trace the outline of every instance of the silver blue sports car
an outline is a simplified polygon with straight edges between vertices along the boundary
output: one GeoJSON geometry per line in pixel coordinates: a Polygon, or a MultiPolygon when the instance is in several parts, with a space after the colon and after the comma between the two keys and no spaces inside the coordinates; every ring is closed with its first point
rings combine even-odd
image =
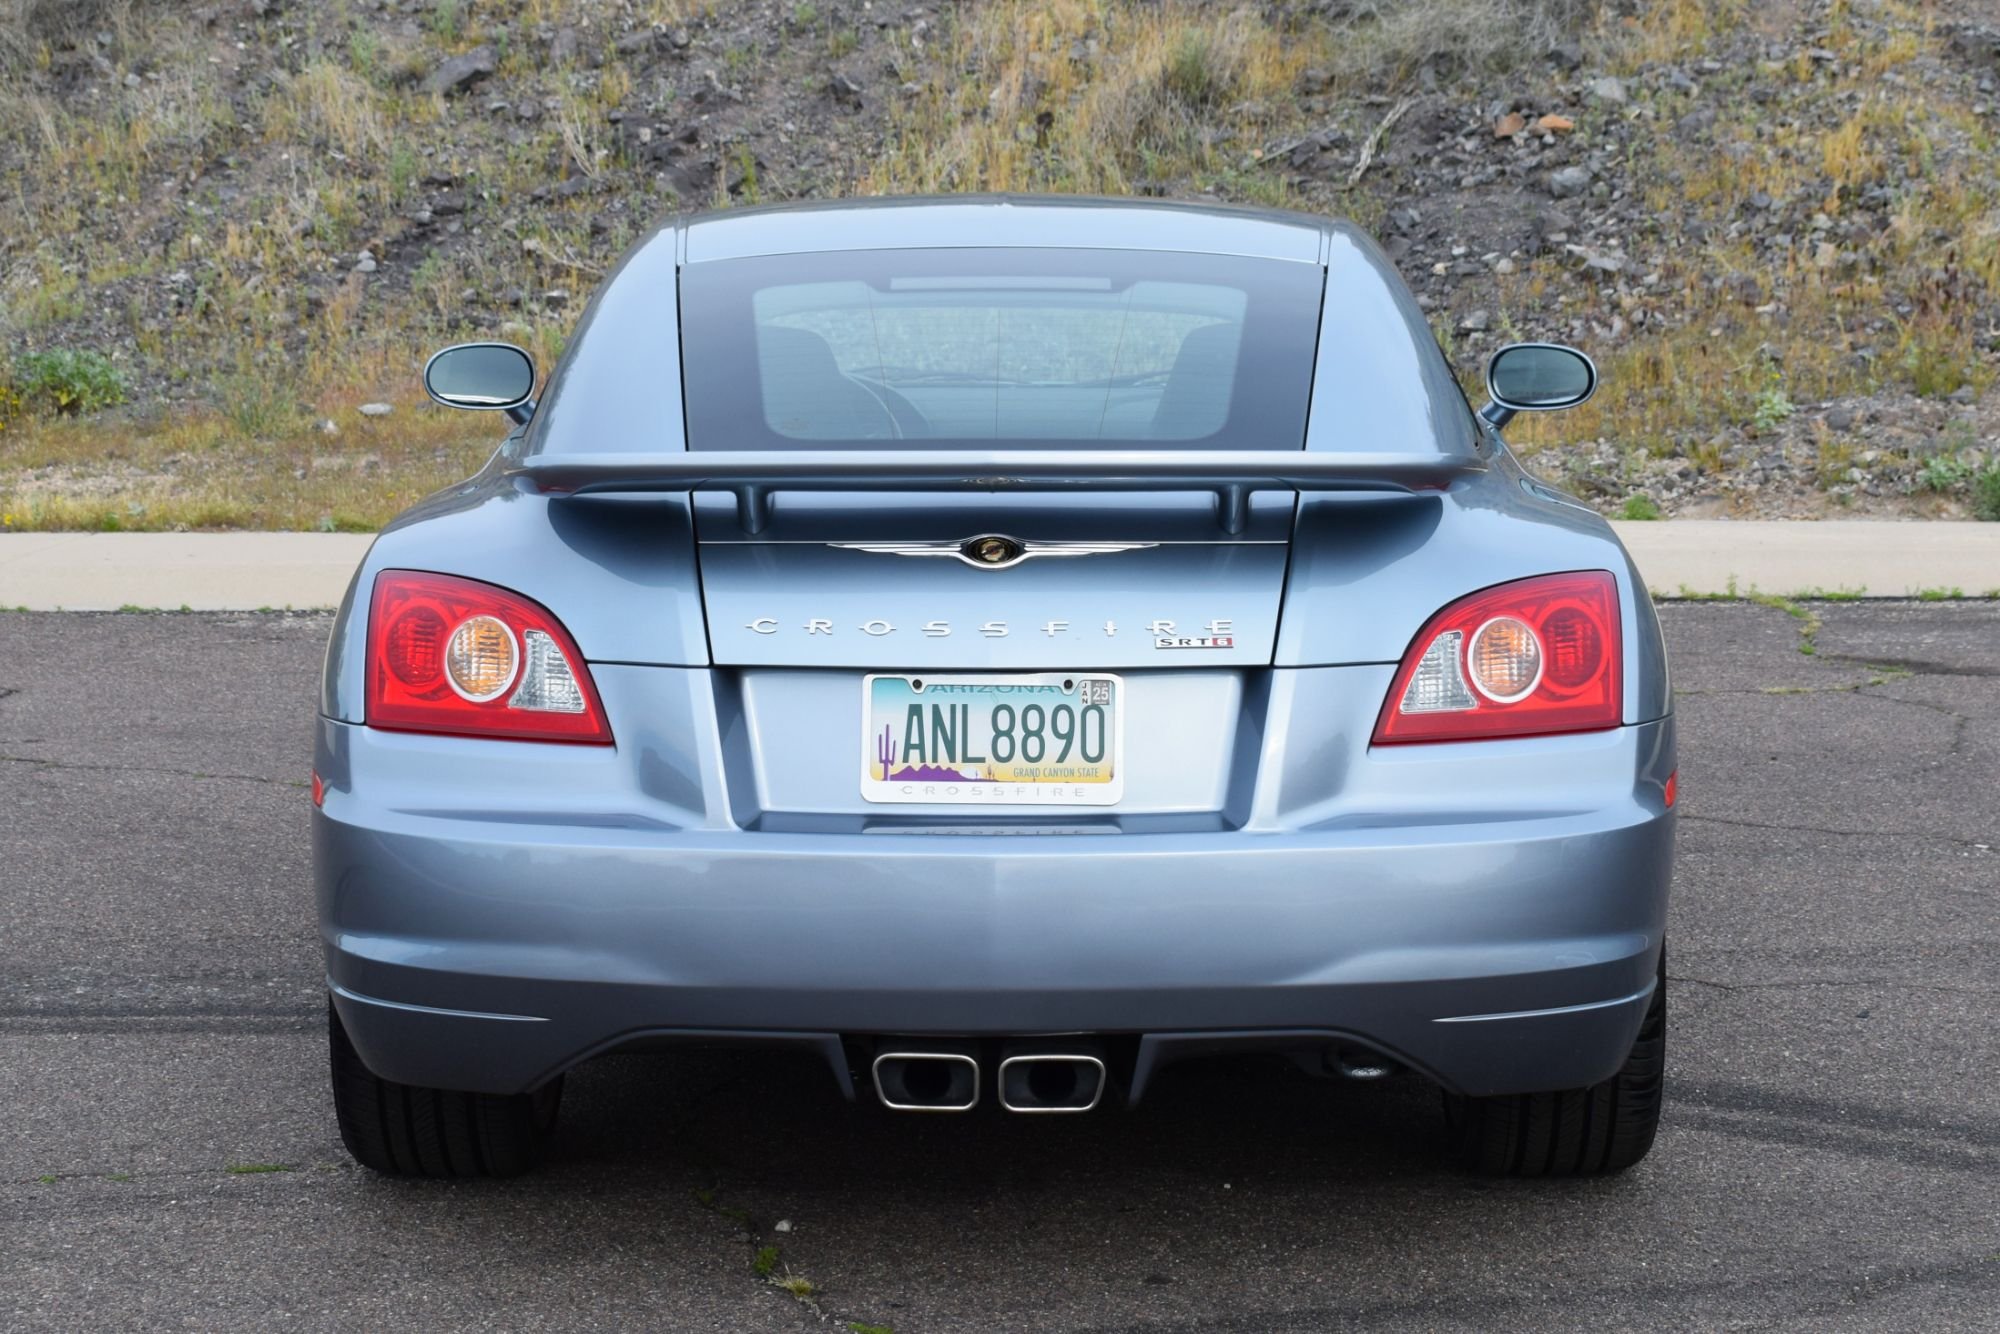
{"type": "Polygon", "coordinates": [[[907,1112],[1081,1113],[1140,1098],[1163,1065],[1210,1054],[1268,1052],[1330,1077],[1423,1076],[1442,1088],[1450,1143],[1474,1170],[1527,1176],[1619,1171],[1648,1152],[1662,1104],[1664,939],[1676,801],[1674,726],[1661,635],[1640,578],[1605,522],[1521,468],[1500,433],[1515,411],[1571,407],[1596,387],[1591,361],[1564,346],[1515,343],[1491,356],[1484,408],[1470,407],[1416,304],[1378,248],[1351,225],[1295,214],[1122,201],[998,197],[742,209],[672,221],[638,245],[599,292],[539,396],[529,356],[501,343],[447,348],[424,372],[439,402],[506,413],[516,427],[481,473],[404,513],[372,544],[333,627],[316,727],[314,861],[330,998],[332,1088],[343,1138],[358,1161],[389,1174],[459,1176],[521,1172],[549,1145],[566,1070],[597,1054],[691,1044],[793,1047],[816,1055],[844,1095],[907,1112]]]}

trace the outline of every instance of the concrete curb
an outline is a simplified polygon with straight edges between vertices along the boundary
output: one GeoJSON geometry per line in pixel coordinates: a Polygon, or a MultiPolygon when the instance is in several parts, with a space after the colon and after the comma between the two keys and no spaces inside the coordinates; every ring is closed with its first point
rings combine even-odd
{"type": "Polygon", "coordinates": [[[0,607],[39,610],[115,610],[121,608],[215,610],[335,608],[373,538],[367,534],[272,533],[169,534],[31,533],[0,536],[0,607]]]}
{"type": "MultiPolygon", "coordinates": [[[[191,609],[200,610],[314,609],[335,607],[372,539],[371,535],[293,533],[151,534],[25,533],[0,535],[0,608],[39,610],[191,609]]],[[[2000,523],[1847,521],[1799,522],[1682,520],[1614,524],[1656,596],[1702,596],[1755,591],[1786,596],[1832,593],[1878,597],[1912,597],[1924,592],[1980,596],[2000,594],[2000,523]]]]}
{"type": "Polygon", "coordinates": [[[2000,594],[2000,523],[1937,521],[1805,521],[1674,520],[1613,523],[1654,595],[1668,597],[1756,591],[1790,597],[1832,593],[1878,597],[1906,597],[1953,590],[1972,597],[2000,594]]]}

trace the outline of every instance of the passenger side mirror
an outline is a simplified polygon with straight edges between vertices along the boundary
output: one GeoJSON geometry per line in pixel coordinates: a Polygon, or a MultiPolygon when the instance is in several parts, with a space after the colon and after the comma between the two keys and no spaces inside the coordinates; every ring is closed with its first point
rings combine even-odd
{"type": "Polygon", "coordinates": [[[1579,405],[1594,395],[1598,377],[1594,363],[1585,354],[1567,346],[1544,343],[1517,343],[1500,348],[1488,361],[1485,377],[1490,402],[1481,412],[1482,417],[1496,427],[1505,425],[1518,411],[1555,411],[1579,405]]]}
{"type": "Polygon", "coordinates": [[[463,409],[504,411],[515,423],[526,423],[535,410],[534,392],[537,376],[533,358],[523,349],[506,343],[470,343],[451,346],[435,354],[424,368],[424,386],[432,399],[443,405],[463,409]]]}

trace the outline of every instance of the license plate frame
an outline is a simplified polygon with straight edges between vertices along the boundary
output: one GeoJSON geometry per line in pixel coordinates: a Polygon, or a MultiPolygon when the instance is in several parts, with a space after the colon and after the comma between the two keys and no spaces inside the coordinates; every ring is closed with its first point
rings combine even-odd
{"type": "Polygon", "coordinates": [[[1129,705],[1125,678],[1109,671],[975,672],[872,672],[862,678],[860,796],[874,804],[976,805],[990,807],[1106,807],[1122,800],[1125,777],[1124,727],[1129,705]],[[912,766],[909,747],[898,743],[911,706],[919,707],[931,741],[963,737],[965,753],[989,768],[1003,763],[1010,772],[1065,767],[1049,753],[1054,732],[1045,730],[1042,760],[1030,763],[1018,745],[1013,756],[1002,762],[972,746],[970,708],[983,702],[989,741],[994,713],[1003,705],[1020,710],[1037,704],[1044,708],[1045,729],[1053,727],[1052,705],[1071,708],[1075,756],[1066,766],[1072,769],[1110,768],[1108,777],[993,778],[979,774],[975,765],[954,752],[950,766],[932,763],[929,742],[921,748],[924,765],[912,766]],[[1082,760],[1087,733],[1086,711],[1101,707],[1104,760],[1093,765],[1082,760]],[[883,719],[878,707],[901,711],[904,718],[888,722],[890,759],[883,760],[883,719]],[[953,710],[941,736],[932,708],[953,710]],[[925,772],[899,778],[898,773],[945,767],[950,776],[925,772]],[[901,693],[878,692],[878,683],[901,683],[901,693]],[[974,776],[967,777],[962,764],[974,768],[974,776]]]}

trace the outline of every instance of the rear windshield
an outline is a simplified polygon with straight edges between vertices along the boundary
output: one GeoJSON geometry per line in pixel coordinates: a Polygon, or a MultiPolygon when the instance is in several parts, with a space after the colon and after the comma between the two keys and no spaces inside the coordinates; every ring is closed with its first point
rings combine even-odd
{"type": "Polygon", "coordinates": [[[1019,248],[852,251],[711,261],[686,266],[681,279],[683,375],[689,442],[693,449],[777,449],[799,447],[983,447],[1016,442],[1048,447],[1300,448],[1303,441],[1321,299],[1322,270],[1300,262],[1180,253],[1019,248]]]}

